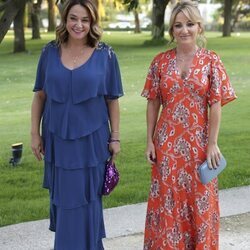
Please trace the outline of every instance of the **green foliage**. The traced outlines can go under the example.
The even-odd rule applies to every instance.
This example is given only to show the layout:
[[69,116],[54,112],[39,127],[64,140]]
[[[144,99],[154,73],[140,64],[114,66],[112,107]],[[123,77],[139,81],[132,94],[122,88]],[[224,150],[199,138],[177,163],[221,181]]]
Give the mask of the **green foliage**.
[[138,9],[137,8],[139,4],[139,1],[137,0],[123,0],[123,4],[128,6],[128,11],[130,11],[134,9]]
[[[0,226],[26,221],[47,218],[49,213],[48,202],[48,191],[41,188],[43,177],[43,164],[35,160],[29,148],[30,108],[33,94],[32,90],[36,72],[37,63],[42,46],[55,37],[50,33],[42,34],[42,40],[36,41],[30,39],[30,33],[26,33],[26,38],[28,53],[12,54],[12,45],[13,35],[9,32],[0,46],[0,66],[1,70],[0,79],[1,96],[0,103],[0,220]],[[140,96],[150,62],[157,53],[166,50],[167,46],[152,46],[144,45],[144,41],[151,38],[149,32],[135,35],[131,32],[104,32],[104,40],[114,48],[119,59],[124,87],[125,96],[120,99],[121,109],[121,141],[122,150],[117,160],[117,164],[121,175],[121,180],[118,186],[109,197],[104,197],[104,207],[110,207],[146,201],[150,184],[150,167],[146,162],[144,155],[146,140],[146,124],[145,120],[146,100]],[[208,33],[208,48],[215,50],[221,56],[239,99],[224,107],[220,135],[219,145],[228,162],[228,166],[219,178],[220,189],[245,185],[250,185],[250,156],[249,151],[250,131],[249,122],[250,112],[249,108],[250,102],[249,40],[250,34],[246,33],[228,38],[221,38],[219,33]],[[13,169],[8,163],[11,156],[10,150],[11,143],[23,141],[24,149],[22,163]]]

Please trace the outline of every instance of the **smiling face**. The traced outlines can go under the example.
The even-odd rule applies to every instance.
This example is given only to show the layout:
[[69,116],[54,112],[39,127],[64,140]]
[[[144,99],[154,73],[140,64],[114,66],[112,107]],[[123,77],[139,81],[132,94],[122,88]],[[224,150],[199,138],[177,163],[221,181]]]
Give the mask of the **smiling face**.
[[72,7],[69,11],[67,17],[66,26],[67,32],[68,30],[69,39],[78,40],[80,40],[87,44],[88,37],[88,34],[90,30],[91,20],[90,16],[86,8],[78,4],[73,6]]
[[200,31],[200,27],[199,24],[194,22],[190,20],[185,16],[183,12],[179,12],[176,16],[173,27],[173,35],[178,45],[195,45],[196,43],[197,37]]

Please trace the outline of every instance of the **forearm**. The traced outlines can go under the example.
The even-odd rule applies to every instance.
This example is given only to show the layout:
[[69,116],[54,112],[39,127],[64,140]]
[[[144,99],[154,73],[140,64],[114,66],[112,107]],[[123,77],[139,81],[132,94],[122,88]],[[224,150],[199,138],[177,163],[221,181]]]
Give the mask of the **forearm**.
[[219,131],[221,118],[221,104],[222,103],[218,102],[214,104],[210,107],[209,120],[209,126],[208,143],[210,145],[216,145],[218,140]]
[[160,107],[160,101],[158,97],[157,99],[153,100],[148,100],[147,107],[147,141],[148,143],[152,143],[153,141],[153,137],[157,120],[158,120],[158,116]]
[[45,95],[43,91],[40,91],[35,93],[33,98],[31,110],[31,134],[34,135],[40,134],[40,123],[43,110],[45,101]]
[[120,123],[120,117],[119,100],[117,99],[108,99],[107,102],[109,114],[110,120],[111,138],[114,139],[120,139],[119,129]]

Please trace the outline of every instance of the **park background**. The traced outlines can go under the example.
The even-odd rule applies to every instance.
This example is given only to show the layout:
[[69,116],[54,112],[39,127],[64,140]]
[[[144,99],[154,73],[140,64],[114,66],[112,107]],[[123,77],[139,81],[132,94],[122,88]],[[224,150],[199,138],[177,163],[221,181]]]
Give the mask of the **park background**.
[[[37,64],[42,47],[48,42],[54,39],[54,32],[48,32],[45,28],[40,30],[41,39],[32,39],[33,35],[31,28],[25,28],[25,52],[19,53],[13,53],[14,31],[10,28],[0,44],[0,67],[1,71],[0,78],[0,226],[32,220],[48,218],[49,201],[47,190],[41,188],[43,177],[43,164],[35,160],[29,147],[30,139],[30,108],[33,95],[32,91],[35,79]],[[120,99],[121,111],[121,139],[122,151],[117,160],[117,165],[120,171],[121,179],[119,185],[110,196],[104,198],[104,208],[147,201],[150,183],[150,167],[146,162],[144,155],[146,140],[146,124],[145,120],[146,100],[140,96],[150,62],[155,55],[169,48],[167,42],[168,36],[165,31],[164,38],[153,42],[150,26],[138,33],[134,33],[134,27],[126,27],[121,31],[107,27],[104,31],[103,40],[113,47],[117,55],[121,70],[125,96]],[[220,55],[229,75],[238,97],[236,101],[223,107],[222,119],[219,143],[220,148],[228,162],[227,169],[219,177],[219,188],[222,189],[250,184],[250,156],[249,152],[250,130],[249,122],[250,118],[250,72],[249,68],[250,62],[250,52],[249,48],[250,34],[247,28],[240,29],[238,24],[237,29],[228,36],[222,37],[222,26],[206,33],[208,41],[207,48],[214,50]],[[8,163],[11,156],[11,144],[23,141],[24,149],[21,163],[15,167]],[[127,10],[118,10],[124,15]]]

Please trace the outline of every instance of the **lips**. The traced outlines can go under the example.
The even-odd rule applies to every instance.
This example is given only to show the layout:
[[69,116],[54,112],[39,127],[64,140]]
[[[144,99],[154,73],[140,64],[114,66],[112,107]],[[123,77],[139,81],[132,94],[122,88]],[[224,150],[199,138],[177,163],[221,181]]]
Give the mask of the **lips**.
[[79,33],[83,32],[83,30],[72,29],[74,32]]

